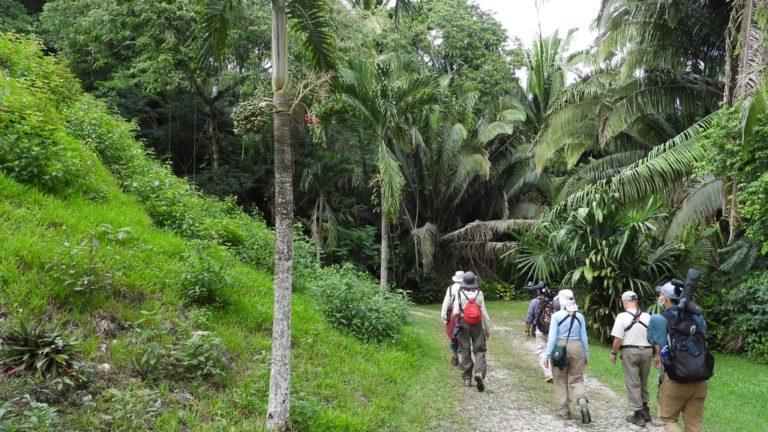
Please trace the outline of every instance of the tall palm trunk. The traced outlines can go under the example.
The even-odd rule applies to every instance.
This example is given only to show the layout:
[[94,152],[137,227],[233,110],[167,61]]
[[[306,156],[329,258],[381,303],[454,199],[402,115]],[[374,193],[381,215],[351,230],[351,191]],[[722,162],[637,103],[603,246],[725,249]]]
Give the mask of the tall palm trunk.
[[[389,238],[389,222],[382,208],[381,217],[381,237],[380,278],[381,293],[383,294],[386,288],[388,277],[388,259],[389,251],[388,253],[389,246],[388,242]],[[382,201],[383,203],[384,197],[383,196]]]
[[274,127],[275,213],[275,231],[274,308],[270,381],[268,408],[265,426],[268,430],[287,431],[291,429],[290,410],[291,315],[292,265],[292,232],[293,212],[292,157],[288,95],[284,91],[288,79],[287,66],[287,54],[286,5],[285,0],[273,0],[272,47],[274,106],[275,104]]

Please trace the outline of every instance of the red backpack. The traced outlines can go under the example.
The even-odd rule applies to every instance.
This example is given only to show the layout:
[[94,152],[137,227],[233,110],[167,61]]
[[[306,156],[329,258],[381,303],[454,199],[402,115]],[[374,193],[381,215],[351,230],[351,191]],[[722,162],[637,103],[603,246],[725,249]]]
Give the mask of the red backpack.
[[482,313],[481,309],[477,303],[475,298],[470,299],[464,292],[465,299],[467,299],[467,303],[463,311],[463,318],[466,323],[471,325],[478,324],[482,322]]

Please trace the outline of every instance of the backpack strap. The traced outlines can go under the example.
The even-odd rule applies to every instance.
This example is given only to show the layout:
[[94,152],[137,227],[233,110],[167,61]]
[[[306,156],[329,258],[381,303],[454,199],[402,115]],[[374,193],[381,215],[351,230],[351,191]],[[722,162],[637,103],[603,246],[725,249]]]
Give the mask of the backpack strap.
[[[568,334],[566,338],[566,342],[564,346],[567,347],[567,344],[569,340],[569,338],[574,321],[576,318],[575,313],[575,311],[573,315],[568,314],[571,318],[571,321],[569,325],[569,327]],[[568,318],[569,317],[565,317],[561,322]]]
[[637,309],[637,313],[633,314],[628,311],[623,312],[628,313],[633,316],[633,320],[631,324],[624,329],[625,333],[631,329],[635,324],[639,324],[647,328],[648,326],[640,320],[640,316],[642,315],[642,311],[639,309]]
[[475,296],[475,299],[470,299],[466,293],[466,290],[464,290],[460,288],[458,293],[457,292],[458,299],[458,303],[460,311],[460,317],[463,317],[464,312],[461,303],[461,301],[459,294],[463,294],[468,303],[471,300],[475,301],[476,297]]

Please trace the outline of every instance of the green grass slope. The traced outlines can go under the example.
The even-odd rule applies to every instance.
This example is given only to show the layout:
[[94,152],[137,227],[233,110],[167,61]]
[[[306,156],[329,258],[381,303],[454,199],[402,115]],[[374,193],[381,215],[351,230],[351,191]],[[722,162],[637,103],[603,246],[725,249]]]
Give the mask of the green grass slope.
[[[152,159],[134,138],[135,126],[112,115],[104,105],[83,92],[70,74],[52,58],[42,56],[35,40],[0,33],[0,337],[6,336],[22,323],[33,326],[44,322],[73,362],[59,356],[65,375],[38,373],[44,366],[31,363],[29,372],[18,370],[9,360],[0,365],[0,430],[87,430],[246,431],[262,429],[268,394],[272,296],[271,260],[273,235],[260,219],[242,213],[232,203],[203,196]],[[449,369],[434,364],[448,361],[442,337],[418,315],[395,342],[369,345],[331,327],[306,288],[312,285],[313,269],[298,267],[293,309],[292,420],[297,431],[437,430],[450,405],[440,388],[449,380]],[[1,345],[2,362],[11,348],[11,343]]]

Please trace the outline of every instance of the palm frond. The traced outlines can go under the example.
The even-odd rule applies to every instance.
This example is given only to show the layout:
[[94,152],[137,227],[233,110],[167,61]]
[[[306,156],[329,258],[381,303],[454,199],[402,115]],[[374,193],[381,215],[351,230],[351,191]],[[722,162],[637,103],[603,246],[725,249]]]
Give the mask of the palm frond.
[[384,143],[379,144],[379,150],[377,163],[379,172],[378,181],[381,192],[381,210],[384,216],[391,221],[397,217],[402,193],[402,186],[404,183],[404,178],[397,160]]
[[715,213],[722,208],[722,204],[725,199],[723,180],[710,179],[699,185],[687,195],[680,207],[675,213],[665,235],[665,242],[670,242],[674,240],[678,240],[683,233],[684,228],[688,225],[705,221],[712,218]]
[[333,8],[329,0],[289,0],[286,6],[286,14],[292,23],[302,36],[301,45],[310,55],[314,66],[320,70],[335,70],[335,45],[336,39],[333,27]]
[[496,236],[510,231],[524,229],[529,229],[533,227],[537,224],[537,220],[514,219],[507,220],[475,221],[455,231],[443,235],[442,241],[451,242],[455,242],[467,240],[476,241],[489,240]]
[[423,226],[415,229],[411,233],[411,234],[421,254],[422,263],[425,270],[431,270],[433,267],[435,254],[439,236],[438,227],[432,223],[428,223]]
[[234,9],[241,6],[241,0],[204,0],[206,12],[199,25],[195,30],[201,48],[198,55],[198,64],[205,65],[212,63],[219,65],[224,64],[224,59],[231,23],[231,17]]
[[479,131],[478,138],[480,142],[485,143],[489,142],[495,138],[500,135],[509,135],[513,133],[513,128],[508,124],[504,122],[499,121],[488,124]]

